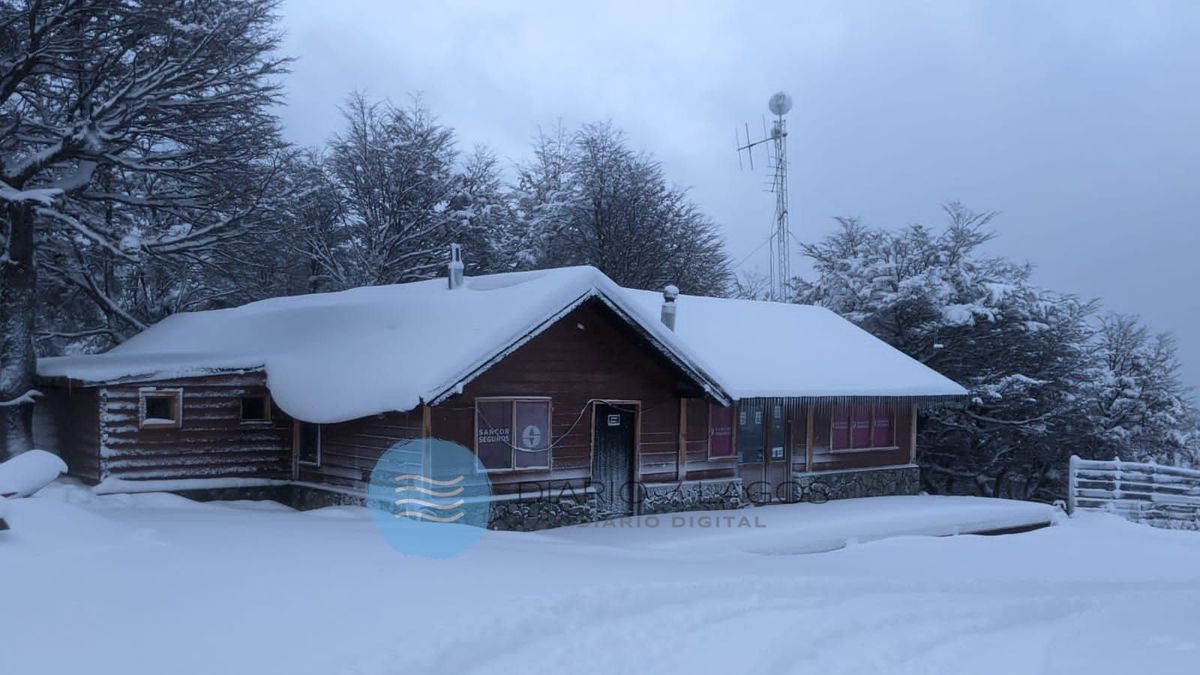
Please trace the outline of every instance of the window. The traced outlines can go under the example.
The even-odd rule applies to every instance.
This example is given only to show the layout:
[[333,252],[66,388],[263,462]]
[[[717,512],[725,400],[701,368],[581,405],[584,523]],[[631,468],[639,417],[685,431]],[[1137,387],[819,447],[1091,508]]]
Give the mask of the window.
[[876,447],[891,447],[896,445],[894,435],[894,425],[890,407],[882,404],[877,404],[874,409],[875,413],[873,420],[873,445]]
[[182,411],[182,389],[166,389],[149,388],[139,390],[139,420],[141,428],[177,428],[181,427]]
[[550,468],[550,430],[551,400],[546,398],[524,399],[477,399],[476,404],[476,453],[482,465],[489,471],[539,469]]
[[243,422],[269,422],[271,418],[270,400],[268,395],[249,395],[241,398],[241,412],[240,417]]
[[770,420],[768,444],[771,461],[781,461],[785,459],[787,442],[786,435],[786,422],[783,403],[775,402],[771,408],[772,412]]
[[834,409],[832,416],[831,446],[834,451],[882,448],[894,447],[894,428],[890,406],[885,404],[857,404]]
[[737,457],[739,462],[753,464],[762,462],[764,457],[763,401],[759,400],[742,400],[738,404]]
[[321,462],[321,425],[302,422],[299,424],[298,439],[298,462],[303,464],[319,466]]

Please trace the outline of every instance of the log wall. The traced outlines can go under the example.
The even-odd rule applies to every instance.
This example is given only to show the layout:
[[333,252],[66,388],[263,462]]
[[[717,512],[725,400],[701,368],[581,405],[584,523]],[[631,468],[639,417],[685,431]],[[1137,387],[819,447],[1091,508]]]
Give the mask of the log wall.
[[188,478],[254,478],[287,479],[292,476],[291,419],[273,406],[270,421],[242,421],[241,416],[241,396],[268,394],[263,373],[247,373],[157,381],[152,388],[182,389],[182,420],[179,428],[141,428],[139,422],[139,390],[152,385],[138,384],[109,385],[98,389],[99,409],[99,457],[101,478],[111,477],[129,480],[162,480]]
[[100,427],[98,390],[93,388],[39,387],[43,394],[35,403],[35,446],[58,454],[67,465],[69,474],[89,483],[99,482],[101,475],[99,449]]

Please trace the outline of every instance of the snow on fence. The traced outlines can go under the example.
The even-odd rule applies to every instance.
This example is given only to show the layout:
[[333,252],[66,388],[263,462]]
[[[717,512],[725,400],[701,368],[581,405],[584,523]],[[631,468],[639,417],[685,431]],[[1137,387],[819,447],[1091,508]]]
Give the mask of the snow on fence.
[[1097,509],[1116,513],[1134,521],[1175,529],[1200,529],[1200,470],[1153,464],[1125,462],[1115,459],[1111,461],[1085,460],[1073,455],[1070,460],[1068,495],[1068,512],[1073,513],[1078,509]]

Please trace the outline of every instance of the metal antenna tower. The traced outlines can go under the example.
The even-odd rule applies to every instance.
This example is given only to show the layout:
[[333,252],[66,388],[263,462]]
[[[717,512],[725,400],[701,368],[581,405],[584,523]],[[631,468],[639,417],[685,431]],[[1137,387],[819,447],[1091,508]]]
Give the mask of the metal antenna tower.
[[791,277],[790,267],[791,257],[786,143],[787,133],[785,116],[792,106],[791,97],[783,92],[777,92],[768,100],[768,108],[775,118],[768,132],[764,118],[764,133],[761,139],[751,140],[748,124],[745,125],[745,142],[735,127],[739,164],[739,168],[744,168],[742,161],[742,151],[746,152],[750,168],[754,170],[753,151],[756,147],[765,146],[768,163],[773,171],[769,191],[776,195],[776,203],[771,237],[770,276],[770,287],[771,301],[787,301],[787,290]]

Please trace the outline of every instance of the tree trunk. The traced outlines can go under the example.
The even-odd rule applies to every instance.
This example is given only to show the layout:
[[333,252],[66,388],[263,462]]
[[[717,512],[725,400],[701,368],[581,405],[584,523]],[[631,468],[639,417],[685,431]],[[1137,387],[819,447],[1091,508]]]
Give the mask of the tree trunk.
[[36,296],[36,266],[34,252],[34,217],[30,203],[11,202],[7,205],[8,235],[7,257],[0,260],[0,363],[0,402],[13,402],[0,407],[0,462],[32,448],[33,442],[32,427],[33,409],[32,400],[36,363],[33,340]]

